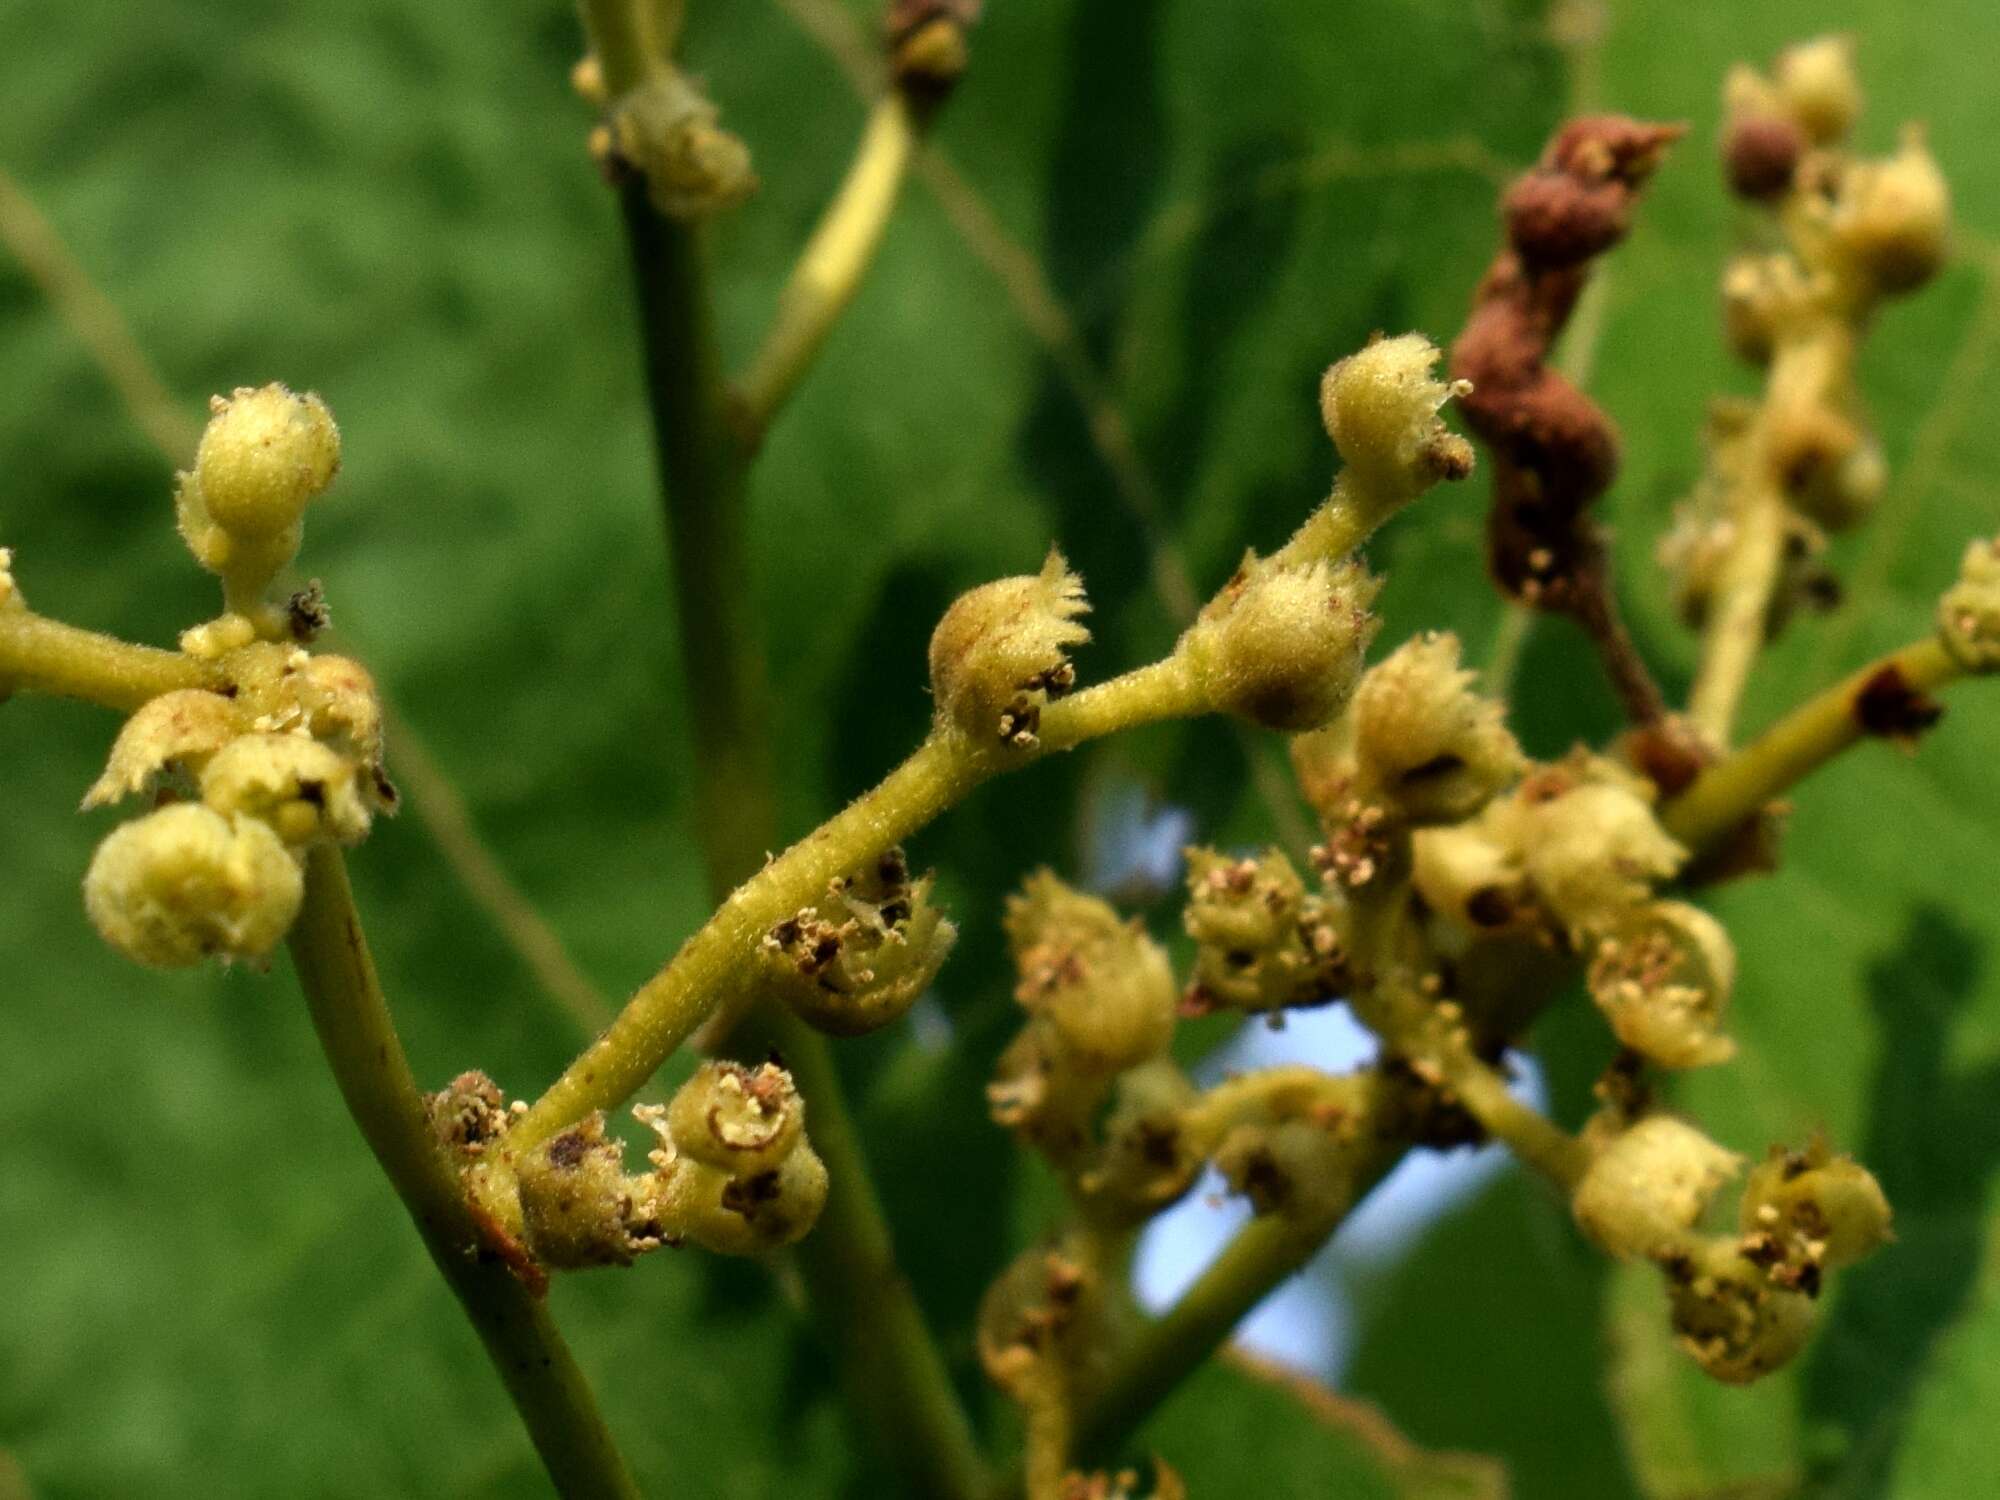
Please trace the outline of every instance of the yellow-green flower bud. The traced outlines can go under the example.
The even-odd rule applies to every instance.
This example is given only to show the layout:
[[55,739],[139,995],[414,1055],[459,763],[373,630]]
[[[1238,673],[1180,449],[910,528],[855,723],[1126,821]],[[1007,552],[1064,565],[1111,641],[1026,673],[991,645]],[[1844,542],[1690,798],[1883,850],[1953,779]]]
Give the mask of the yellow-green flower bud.
[[303,892],[302,870],[276,834],[254,818],[227,818],[200,804],[173,804],[114,829],[99,846],[84,880],[85,906],[91,921],[106,941],[140,963],[156,967],[183,967],[210,955],[259,960],[285,935],[298,911]]
[[1968,672],[1985,673],[2000,670],[2000,537],[1972,541],[1965,550],[1957,582],[1941,596],[1937,616],[1939,630],[1946,649]]
[[1112,1213],[1126,1223],[1142,1223],[1185,1194],[1200,1169],[1202,1158],[1183,1123],[1184,1112],[1195,1099],[1195,1089],[1183,1072],[1164,1056],[1121,1074],[1102,1132],[1105,1147],[1095,1166],[1080,1176],[1078,1186],[1090,1198],[1094,1213]]
[[693,1161],[722,1170],[735,1177],[749,1177],[775,1169],[799,1146],[804,1136],[805,1104],[788,1072],[771,1062],[752,1068],[727,1061],[709,1060],[676,1092],[667,1110],[666,1128],[674,1150]]
[[1777,55],[1772,81],[1781,108],[1815,145],[1836,144],[1846,137],[1860,113],[1863,99],[1855,70],[1853,38],[1845,35],[1827,35],[1794,45]]
[[929,672],[939,720],[979,743],[1031,748],[1036,742],[1041,709],[1048,699],[1067,693],[1075,681],[1067,650],[1089,640],[1089,631],[1076,622],[1088,609],[1081,579],[1069,571],[1060,554],[1052,549],[1040,573],[995,581],[968,592],[951,605],[936,628],[929,645]]
[[1918,128],[1907,130],[1895,155],[1854,166],[1842,181],[1829,224],[1835,246],[1881,293],[1892,295],[1910,291],[1933,277],[1945,260],[1951,213],[1949,189]]
[[1723,926],[1707,913],[1684,902],[1657,901],[1627,913],[1598,939],[1588,973],[1589,990],[1621,1043],[1667,1068],[1693,1068],[1724,1062],[1734,1055],[1735,1043],[1718,1030],[1734,985],[1736,962],[1733,944]]
[[621,1143],[605,1135],[603,1112],[597,1112],[515,1160],[524,1242],[539,1261],[558,1270],[629,1264],[637,1256],[666,1242],[654,1176],[626,1174]]
[[147,702],[128,719],[113,745],[104,772],[88,790],[81,804],[87,810],[151,791],[163,774],[175,769],[198,771],[209,758],[244,731],[244,719],[236,704],[218,694],[197,688],[166,693]]
[[658,1205],[662,1222],[674,1232],[718,1254],[747,1255],[766,1253],[796,1242],[811,1230],[824,1206],[829,1182],[824,1164],[807,1142],[800,1141],[778,1166],[747,1176],[731,1175],[724,1169],[683,1158],[664,1166],[659,1174]]
[[613,103],[609,123],[612,148],[620,159],[644,174],[653,204],[667,217],[690,221],[707,217],[748,197],[758,186],[749,151],[741,139],[719,125],[717,108],[686,75],[669,71],[656,76]]
[[933,981],[956,941],[956,929],[931,900],[932,877],[911,878],[901,849],[890,849],[862,873],[836,880],[822,900],[775,925],[759,946],[759,960],[775,992],[811,1025],[835,1035],[857,1035],[877,1028],[903,1015]]
[[1462,391],[1463,383],[1448,384],[1434,377],[1440,351],[1420,334],[1410,333],[1391,338],[1378,338],[1362,350],[1332,365],[1325,374],[1320,391],[1323,421],[1345,465],[1352,472],[1361,490],[1394,504],[1410,499],[1440,480],[1460,478],[1472,471],[1473,456],[1469,442],[1447,429],[1437,416],[1444,403]]
[[1189,848],[1185,929],[1197,944],[1192,982],[1183,1001],[1183,1011],[1200,1012],[1224,1006],[1256,1013],[1327,1002],[1340,994],[1348,976],[1336,907],[1309,892],[1285,855],[1274,847],[1256,859],[1234,859],[1207,848]]
[[1650,896],[1652,884],[1672,876],[1686,859],[1686,850],[1663,831],[1654,815],[1652,784],[1603,757],[1580,753],[1530,774],[1508,797],[1494,804],[1491,826],[1526,871],[1542,903],[1571,935],[1605,930]]
[[245,387],[211,401],[211,417],[197,449],[192,475],[209,519],[226,531],[247,536],[267,536],[288,531],[299,523],[309,502],[329,486],[341,460],[339,435],[330,413],[318,395],[294,393],[279,383],[256,388]]
[[[1833,1154],[1818,1140],[1804,1151],[1775,1150],[1750,1173],[1741,1205],[1740,1228],[1746,1237],[1766,1239],[1784,1264],[1797,1268],[1837,1269],[1863,1259],[1891,1239],[1891,1209],[1877,1180],[1868,1170],[1848,1157]],[[1801,1289],[1816,1291],[1816,1282],[1807,1277]]]
[[298,846],[326,839],[350,846],[363,840],[370,829],[373,814],[357,785],[356,766],[327,746],[301,733],[243,735],[210,756],[199,777],[202,800],[222,815],[253,817],[270,825],[288,845]]
[[1460,667],[1460,641],[1449,632],[1414,637],[1366,674],[1356,694],[1352,712],[1357,796],[1415,825],[1455,823],[1471,816],[1519,777],[1525,765],[1518,745],[1505,725],[1502,705],[1474,691],[1475,674]]
[[1008,899],[1004,925],[1021,978],[1015,996],[1030,1014],[1048,1023],[1060,1041],[1067,1061],[1086,1074],[1109,1076],[1162,1053],[1171,1039],[1179,996],[1167,955],[1136,920],[1126,922],[1103,900],[1077,892],[1045,869],[1029,877],[1021,893]]
[[1811,1333],[1817,1306],[1808,1294],[1774,1283],[1759,1265],[1739,1252],[1731,1240],[1706,1241],[1665,1264],[1675,1341],[1712,1377],[1727,1384],[1746,1384],[1785,1365],[1801,1350]]
[[1579,1227],[1598,1245],[1618,1258],[1660,1257],[1680,1246],[1718,1189],[1738,1173],[1742,1160],[1684,1121],[1668,1115],[1650,1115],[1600,1141],[1592,1140],[1594,1156],[1572,1196],[1572,1212]]
[[1211,704],[1262,727],[1290,731],[1314,729],[1328,722],[1345,706],[1363,669],[1366,649],[1379,623],[1369,611],[1381,584],[1353,561],[1285,563],[1250,553],[1231,581],[1203,611],[1176,648],[1191,664]]

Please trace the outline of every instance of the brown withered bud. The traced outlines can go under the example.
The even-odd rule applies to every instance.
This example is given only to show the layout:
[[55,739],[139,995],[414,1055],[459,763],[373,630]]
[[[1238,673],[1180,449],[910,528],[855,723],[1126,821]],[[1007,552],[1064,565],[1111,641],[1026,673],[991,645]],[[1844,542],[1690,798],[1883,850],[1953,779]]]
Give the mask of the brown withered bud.
[[1788,190],[1807,143],[1797,126],[1776,115],[1752,114],[1733,120],[1724,133],[1721,150],[1727,181],[1732,192],[1743,198],[1758,201],[1774,199]]

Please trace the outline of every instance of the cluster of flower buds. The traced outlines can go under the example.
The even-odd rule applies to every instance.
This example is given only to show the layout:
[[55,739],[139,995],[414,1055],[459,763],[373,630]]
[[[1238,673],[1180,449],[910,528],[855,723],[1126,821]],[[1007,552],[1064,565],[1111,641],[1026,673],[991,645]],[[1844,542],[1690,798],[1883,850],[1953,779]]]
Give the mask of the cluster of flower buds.
[[1208,848],[1186,849],[1188,900],[1184,909],[1184,926],[1196,945],[1192,977],[1182,999],[1183,1015],[1200,1015],[1224,1008],[1260,1014],[1325,1004],[1341,997],[1348,978],[1340,903],[1309,891],[1288,858],[1275,847],[1254,858],[1233,858]]
[[1917,128],[1906,129],[1895,153],[1875,160],[1856,155],[1846,142],[1862,105],[1849,39],[1829,36],[1781,52],[1768,74],[1742,65],[1725,85],[1724,169],[1733,192],[1768,211],[1783,234],[1783,249],[1750,251],[1732,260],[1723,277],[1724,325],[1736,353],[1770,371],[1764,402],[1719,401],[1707,427],[1707,470],[1661,546],[1684,614],[1697,624],[1704,618],[1741,524],[1740,496],[1775,491],[1785,506],[1782,569],[1767,623],[1774,631],[1797,606],[1828,598],[1830,585],[1820,563],[1826,532],[1850,527],[1870,513],[1886,486],[1887,465],[1861,406],[1853,368],[1859,343],[1878,304],[1928,282],[1945,260],[1950,218],[1949,191]]
[[832,881],[824,898],[773,927],[759,947],[759,960],[771,990],[812,1026],[836,1035],[856,1035],[879,1028],[903,1015],[932,982],[956,942],[956,929],[931,900],[932,876],[912,878],[901,848],[891,848],[864,871]]
[[1003,1054],[988,1093],[992,1115],[1059,1161],[1075,1162],[1091,1147],[1093,1118],[1117,1076],[1163,1055],[1172,1039],[1178,1000],[1177,986],[1165,952],[1136,920],[1127,921],[1102,899],[1077,891],[1046,870],[1035,873],[1008,903],[1004,925],[1020,977],[1015,996],[1028,1014],[1028,1023]]
[[1040,573],[998,580],[973,589],[955,601],[940,620],[928,645],[929,673],[938,722],[977,744],[1024,750],[1036,747],[1042,707],[1075,686],[1075,672],[1067,652],[1091,637],[1077,619],[1089,610],[1081,580],[1052,548]]
[[82,800],[85,810],[147,795],[162,805],[113,831],[99,847],[84,881],[85,908],[105,940],[142,963],[165,967],[191,965],[210,955],[257,961],[288,931],[302,898],[304,855],[316,843],[360,843],[378,813],[394,810],[395,793],[385,774],[381,705],[372,678],[355,660],[304,649],[325,615],[315,585],[282,611],[264,603],[264,593],[300,545],[303,509],[329,483],[338,465],[338,436],[324,403],[274,384],[216,399],[192,469],[180,475],[176,499],[180,528],[196,558],[223,578],[226,610],[220,618],[183,636],[183,650],[212,660],[223,686],[168,692],[142,705],[122,726],[103,772]]
[[1703,1234],[1698,1227],[1716,1193],[1741,1172],[1742,1161],[1681,1119],[1654,1113],[1632,1121],[1606,1111],[1585,1134],[1592,1161],[1573,1191],[1572,1210],[1584,1233],[1616,1257],[1652,1260],[1665,1275],[1676,1342],[1710,1375],[1729,1384],[1747,1383],[1780,1367],[1800,1351],[1810,1333],[1827,1273],[1860,1260],[1889,1239],[1890,1209],[1875,1179],[1864,1168],[1816,1143],[1802,1151],[1776,1150],[1748,1176],[1734,1234]]
[[666,1106],[637,1106],[632,1113],[658,1137],[649,1172],[627,1173],[623,1143],[608,1135],[602,1111],[527,1151],[510,1151],[507,1132],[525,1105],[506,1106],[499,1088],[481,1073],[467,1073],[427,1101],[440,1144],[464,1167],[469,1195],[500,1250],[525,1267],[563,1269],[629,1264],[639,1254],[692,1241],[718,1253],[748,1255],[792,1244],[812,1227],[826,1198],[828,1174],[804,1135],[804,1104],[789,1074],[772,1063],[751,1068],[728,1062],[705,1061]]

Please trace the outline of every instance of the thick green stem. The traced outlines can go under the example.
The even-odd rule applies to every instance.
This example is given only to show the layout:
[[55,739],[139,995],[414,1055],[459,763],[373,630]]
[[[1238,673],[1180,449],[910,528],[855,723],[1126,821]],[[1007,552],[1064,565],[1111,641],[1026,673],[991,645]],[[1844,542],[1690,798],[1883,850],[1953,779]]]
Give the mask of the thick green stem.
[[353,901],[341,852],[323,845],[309,854],[304,904],[288,941],[315,1029],[348,1109],[423,1238],[425,1246],[476,1329],[559,1493],[568,1499],[637,1500],[639,1493],[578,1368],[543,1302],[501,1260],[484,1251],[456,1170],[441,1152],[384,999]]
[[0,696],[17,689],[81,699],[126,712],[134,711],[152,698],[173,690],[218,686],[221,674],[213,664],[172,651],[129,643],[107,635],[72,626],[24,610],[0,609]]

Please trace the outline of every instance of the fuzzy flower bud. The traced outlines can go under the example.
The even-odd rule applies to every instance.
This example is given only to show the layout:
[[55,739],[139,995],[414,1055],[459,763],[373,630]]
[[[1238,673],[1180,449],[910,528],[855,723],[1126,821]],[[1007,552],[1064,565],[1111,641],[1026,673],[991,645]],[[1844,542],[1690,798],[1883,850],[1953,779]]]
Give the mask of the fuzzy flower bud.
[[1829,224],[1836,244],[1880,292],[1892,295],[1910,291],[1932,278],[1945,260],[1951,212],[1949,189],[1918,128],[1907,129],[1897,152],[1892,157],[1855,166],[1842,184]]
[[1775,1149],[1749,1175],[1741,1205],[1740,1226],[1744,1235],[1762,1243],[1746,1248],[1746,1253],[1773,1255],[1800,1275],[1802,1290],[1816,1290],[1818,1271],[1850,1266],[1891,1240],[1891,1209],[1875,1176],[1850,1158],[1832,1154],[1821,1140],[1802,1151]]
[[162,775],[173,769],[199,770],[209,758],[243,731],[242,716],[234,703],[216,693],[195,689],[168,692],[148,701],[127,720],[113,745],[104,772],[88,790],[81,805],[88,810],[150,791]]
[[1715,1192],[1741,1170],[1741,1158],[1718,1145],[1688,1123],[1668,1115],[1652,1115],[1616,1132],[1596,1147],[1592,1162],[1574,1191],[1571,1208],[1577,1223],[1589,1238],[1618,1259],[1656,1257],[1672,1252],[1698,1220]]
[[1776,98],[1784,111],[1815,145],[1832,145],[1844,139],[1861,112],[1862,96],[1854,65],[1854,45],[1851,37],[1831,34],[1794,45],[1777,55],[1772,78]]
[[1366,674],[1356,694],[1352,712],[1357,783],[1356,794],[1416,825],[1461,822],[1518,778],[1524,765],[1519,747],[1505,725],[1502,705],[1473,691],[1475,674],[1460,667],[1460,641],[1448,631],[1413,638]]
[[1695,1251],[1666,1263],[1672,1321],[1677,1343],[1712,1377],[1727,1384],[1747,1384],[1783,1366],[1803,1348],[1812,1330],[1817,1305],[1809,1295],[1774,1282],[1757,1263],[1740,1253],[1728,1239],[1702,1243]]
[[1651,784],[1606,758],[1580,753],[1530,774],[1508,798],[1495,805],[1494,829],[1524,868],[1542,902],[1572,935],[1604,930],[1649,897],[1652,885],[1675,874],[1688,852],[1663,831],[1654,815]]
[[286,531],[298,524],[309,502],[327,488],[340,465],[340,437],[329,410],[316,394],[295,394],[281,384],[273,383],[259,388],[239,387],[227,398],[212,398],[212,416],[198,446],[192,475],[209,518],[228,532],[262,536]]
[[788,1072],[769,1062],[752,1069],[729,1061],[709,1060],[675,1094],[664,1117],[667,1135],[675,1151],[688,1159],[738,1177],[750,1177],[775,1169],[800,1146],[804,1133],[805,1104]]
[[106,941],[140,963],[156,967],[184,967],[214,953],[229,958],[260,959],[272,949],[290,927],[303,897],[303,873],[278,836],[266,825],[252,818],[227,818],[204,806],[174,803],[113,830],[99,846],[84,880],[85,906],[91,921]]
[[1189,900],[1184,910],[1184,927],[1197,944],[1192,982],[1183,1001],[1183,1011],[1199,1013],[1225,1006],[1256,1013],[1323,1003],[1337,996],[1347,979],[1345,954],[1333,906],[1309,892],[1288,859],[1275,847],[1256,859],[1236,859],[1205,848],[1186,849]]
[[637,1255],[656,1248],[666,1241],[654,1177],[626,1175],[621,1144],[605,1135],[603,1112],[597,1112],[519,1158],[516,1163],[523,1239],[538,1261],[561,1270],[630,1263]]
[[1184,637],[1178,649],[1189,660],[1212,704],[1262,727],[1287,731],[1312,730],[1330,721],[1346,704],[1363,669],[1366,649],[1379,623],[1369,610],[1381,584],[1355,561],[1287,563],[1251,554]]
[[1936,617],[1945,648],[1968,672],[1985,673],[2000,670],[2000,537],[1970,542],[1963,557],[1958,581],[1942,596]]
[[968,592],[951,605],[936,628],[929,644],[930,679],[940,722],[951,725],[978,744],[998,743],[1022,749],[1034,747],[1042,705],[1075,685],[1067,650],[1090,640],[1088,630],[1076,621],[1088,608],[1081,581],[1052,548],[1040,573],[995,581]]
[[1392,505],[1408,500],[1440,480],[1464,478],[1473,468],[1471,444],[1445,427],[1437,414],[1446,401],[1471,389],[1467,382],[1443,383],[1433,374],[1441,351],[1421,334],[1410,333],[1391,338],[1378,338],[1362,350],[1332,365],[1324,375],[1320,392],[1323,420],[1343,462],[1364,488]]
[[250,816],[270,825],[288,845],[297,846],[325,839],[348,845],[360,842],[369,831],[373,815],[357,784],[356,767],[327,746],[300,733],[243,735],[215,752],[199,775],[202,800],[224,816]]
[[1078,892],[1045,870],[1029,877],[1021,893],[1008,898],[1004,926],[1020,976],[1015,997],[1032,1016],[1047,1023],[1060,1043],[1065,1060],[1083,1073],[1102,1077],[1127,1069],[1163,1052],[1172,1036],[1178,996],[1168,957],[1136,921],[1125,921],[1103,900]]
[[1693,1068],[1724,1062],[1734,1055],[1734,1042],[1718,1030],[1733,987],[1736,967],[1734,947],[1724,927],[1709,914],[1684,902],[1658,901],[1631,912],[1600,936],[1587,974],[1590,993],[1621,1043],[1668,1068]]
[[824,898],[774,926],[759,946],[759,959],[776,992],[809,1024],[836,1035],[857,1035],[877,1028],[904,1014],[932,982],[956,941],[956,928],[930,900],[932,877],[911,878],[901,849],[890,849],[863,873],[834,880]]

